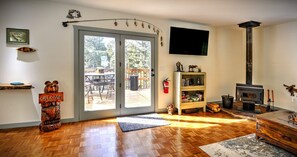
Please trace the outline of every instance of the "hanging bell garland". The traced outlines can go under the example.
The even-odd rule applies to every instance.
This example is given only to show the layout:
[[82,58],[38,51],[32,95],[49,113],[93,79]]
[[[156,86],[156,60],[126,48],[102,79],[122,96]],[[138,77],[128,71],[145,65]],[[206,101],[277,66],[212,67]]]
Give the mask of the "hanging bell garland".
[[[147,28],[149,29],[153,28],[151,29],[159,36],[162,31],[161,30],[161,29],[154,25],[146,21],[137,19],[136,18],[132,19],[126,18],[118,18],[114,19],[100,19],[84,20],[68,21],[61,22],[64,27],[67,27],[69,23],[73,23],[86,22],[105,21],[114,21],[113,24],[114,26],[118,26],[119,25],[118,21],[125,21],[126,26],[129,27],[129,21],[131,21],[135,26],[136,27],[138,26],[138,22],[141,23],[141,27],[144,29],[146,24],[147,24]],[[161,35],[160,39],[160,43],[162,47],[163,45],[163,39]],[[81,15],[79,11],[73,10],[79,13],[79,17],[81,17]],[[68,16],[69,18],[69,13]]]
[[126,22],[126,26],[129,27],[129,24],[127,19]]

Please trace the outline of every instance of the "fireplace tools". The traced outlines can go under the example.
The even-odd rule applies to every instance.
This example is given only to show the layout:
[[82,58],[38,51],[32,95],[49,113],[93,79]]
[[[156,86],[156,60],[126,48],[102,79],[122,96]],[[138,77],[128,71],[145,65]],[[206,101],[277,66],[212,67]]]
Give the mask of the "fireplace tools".
[[[266,112],[274,111],[274,93],[272,89],[271,92],[272,99],[270,99],[270,91],[271,90],[267,89],[268,96],[267,99],[267,103]],[[272,104],[272,108],[271,110],[271,106]]]

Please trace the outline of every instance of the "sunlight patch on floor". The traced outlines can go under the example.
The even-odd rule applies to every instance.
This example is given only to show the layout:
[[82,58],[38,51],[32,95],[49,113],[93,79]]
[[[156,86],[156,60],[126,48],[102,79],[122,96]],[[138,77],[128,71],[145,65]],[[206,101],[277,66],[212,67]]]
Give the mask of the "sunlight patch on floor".
[[162,117],[170,123],[170,127],[189,128],[199,128],[216,127],[221,125],[224,124],[236,123],[248,121],[245,119],[241,119],[223,118],[218,118],[202,116],[192,116],[178,115],[174,115],[160,114],[161,118]]
[[[175,115],[159,114],[159,115],[171,124],[167,127],[171,127],[188,128],[198,128],[215,127],[219,126],[223,124],[227,124],[245,122],[249,120],[244,119],[223,118],[208,117],[200,116],[193,116],[179,115]],[[108,119],[102,120],[108,122],[116,123],[118,122],[117,119],[113,118],[112,119]],[[140,122],[144,123],[146,122],[142,121]],[[127,120],[131,122],[133,121],[129,120]]]
[[173,115],[161,114],[161,118],[162,117],[165,119],[172,121],[185,121],[194,122],[207,123],[211,123],[224,124],[235,123],[247,121],[246,119],[241,119],[223,118],[206,117],[204,116],[191,116],[177,115]]
[[212,127],[219,126],[219,124],[214,124],[200,123],[194,122],[196,123],[188,122],[182,122],[175,121],[171,122],[168,122],[171,124],[168,126],[172,127],[185,128],[203,128]]

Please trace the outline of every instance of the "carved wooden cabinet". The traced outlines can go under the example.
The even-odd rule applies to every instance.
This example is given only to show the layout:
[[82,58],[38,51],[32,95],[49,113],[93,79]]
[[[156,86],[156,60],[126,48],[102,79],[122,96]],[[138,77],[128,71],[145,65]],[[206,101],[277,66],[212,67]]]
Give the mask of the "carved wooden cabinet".
[[270,112],[259,115],[257,115],[256,134],[256,136],[259,140],[259,138],[263,139],[267,142],[277,146],[285,149],[297,155],[297,125],[292,123],[288,123],[288,116],[293,113],[291,111],[283,110],[279,110],[281,111]]
[[181,115],[183,109],[198,108],[203,108],[204,113],[206,110],[206,73],[204,72],[174,72],[174,102],[175,106],[178,110],[178,114]]

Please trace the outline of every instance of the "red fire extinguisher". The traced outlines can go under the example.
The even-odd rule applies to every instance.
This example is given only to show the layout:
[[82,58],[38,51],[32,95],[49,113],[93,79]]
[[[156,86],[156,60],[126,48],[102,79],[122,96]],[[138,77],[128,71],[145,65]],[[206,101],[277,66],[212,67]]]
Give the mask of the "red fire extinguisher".
[[168,94],[169,90],[169,81],[167,77],[164,81],[163,79],[162,85],[163,83],[163,92],[166,94]]

